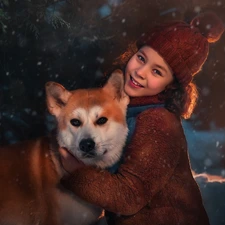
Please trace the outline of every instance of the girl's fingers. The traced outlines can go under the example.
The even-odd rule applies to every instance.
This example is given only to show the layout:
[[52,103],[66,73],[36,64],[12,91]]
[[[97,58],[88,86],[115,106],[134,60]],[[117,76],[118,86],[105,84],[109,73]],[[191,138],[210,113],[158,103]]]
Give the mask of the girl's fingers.
[[75,158],[77,157],[75,157],[65,149],[63,148],[59,148],[59,151],[61,156],[62,164],[64,168],[68,173],[72,173],[77,169],[84,166],[84,165],[85,164],[80,161]]

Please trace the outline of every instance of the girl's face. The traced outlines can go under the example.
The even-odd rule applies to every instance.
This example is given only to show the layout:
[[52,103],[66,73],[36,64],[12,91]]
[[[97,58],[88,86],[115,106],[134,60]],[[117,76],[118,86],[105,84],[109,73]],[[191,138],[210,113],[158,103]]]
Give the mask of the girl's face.
[[152,96],[157,94],[163,91],[167,85],[171,84],[174,79],[172,70],[164,60],[155,50],[148,46],[142,46],[137,53],[132,56],[127,65],[125,71],[125,85],[124,87],[126,94],[132,97],[148,96]]

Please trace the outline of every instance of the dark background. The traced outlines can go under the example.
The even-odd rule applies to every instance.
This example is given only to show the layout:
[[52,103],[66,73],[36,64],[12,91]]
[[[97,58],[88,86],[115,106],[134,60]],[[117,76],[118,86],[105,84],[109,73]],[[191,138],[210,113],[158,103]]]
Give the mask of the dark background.
[[[44,135],[51,127],[51,119],[46,112],[44,87],[46,82],[52,80],[60,83],[69,89],[97,86],[105,71],[111,67],[113,61],[126,50],[128,44],[134,41],[143,33],[152,27],[155,23],[172,19],[189,21],[198,13],[210,10],[216,12],[225,23],[225,0],[212,1],[208,0],[95,0],[70,0],[66,1],[48,0],[0,0],[0,131],[0,144],[3,145]],[[199,88],[199,100],[193,116],[188,122],[186,130],[190,148],[190,156],[194,170],[198,173],[206,172],[219,175],[222,180],[225,175],[225,121],[224,117],[225,107],[225,33],[218,42],[210,45],[210,54],[202,70],[196,77],[195,81]],[[213,225],[225,224],[224,212],[225,208],[225,198],[221,203],[221,198],[225,193],[224,185],[217,182],[211,182],[204,180],[198,180]]]

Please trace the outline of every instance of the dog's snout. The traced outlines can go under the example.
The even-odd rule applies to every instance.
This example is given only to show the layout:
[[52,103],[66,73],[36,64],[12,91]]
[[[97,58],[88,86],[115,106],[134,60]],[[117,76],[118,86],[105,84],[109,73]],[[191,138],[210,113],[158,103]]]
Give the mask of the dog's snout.
[[80,150],[86,153],[89,153],[93,151],[95,147],[95,142],[90,138],[86,139],[82,139],[80,142],[79,146]]

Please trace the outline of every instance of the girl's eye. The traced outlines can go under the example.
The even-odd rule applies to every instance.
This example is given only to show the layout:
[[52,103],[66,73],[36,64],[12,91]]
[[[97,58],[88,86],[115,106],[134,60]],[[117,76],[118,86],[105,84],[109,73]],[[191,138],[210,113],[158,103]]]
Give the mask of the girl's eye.
[[158,75],[162,76],[162,74],[159,70],[155,69],[153,69],[153,72]]
[[145,62],[145,60],[143,56],[139,54],[137,56],[140,61]]
[[71,125],[77,127],[81,126],[81,124],[82,124],[80,120],[76,119],[71,119],[70,121]]

